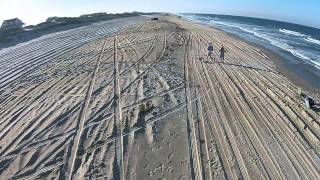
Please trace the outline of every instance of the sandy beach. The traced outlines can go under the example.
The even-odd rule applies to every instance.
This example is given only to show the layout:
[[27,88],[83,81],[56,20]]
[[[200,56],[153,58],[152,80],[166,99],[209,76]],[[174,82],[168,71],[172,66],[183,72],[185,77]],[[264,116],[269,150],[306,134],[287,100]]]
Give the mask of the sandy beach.
[[[158,20],[153,20],[149,17],[137,17],[108,21],[62,32],[46,35],[21,45],[0,51],[0,179],[126,179],[130,180],[153,179],[316,179],[320,176],[320,89],[311,89],[297,77],[281,71],[277,62],[278,57],[217,29],[187,21],[173,15],[160,15]],[[305,93],[315,98],[317,105],[312,111],[305,106],[303,98],[298,95],[299,88],[303,88]],[[215,62],[206,56],[208,42],[213,43]],[[218,49],[225,46],[226,56],[224,61],[218,60]]]

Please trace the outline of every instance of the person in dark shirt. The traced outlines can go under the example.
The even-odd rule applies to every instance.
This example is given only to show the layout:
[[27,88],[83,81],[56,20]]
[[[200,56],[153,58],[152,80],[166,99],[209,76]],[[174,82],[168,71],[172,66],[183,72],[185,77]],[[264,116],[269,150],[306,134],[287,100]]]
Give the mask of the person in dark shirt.
[[210,57],[212,60],[213,49],[214,51],[212,43],[209,43],[209,45],[207,49],[208,51],[208,56],[206,57]]
[[223,46],[222,46],[219,52],[220,52],[220,60],[224,61],[224,56],[226,51],[225,50]]

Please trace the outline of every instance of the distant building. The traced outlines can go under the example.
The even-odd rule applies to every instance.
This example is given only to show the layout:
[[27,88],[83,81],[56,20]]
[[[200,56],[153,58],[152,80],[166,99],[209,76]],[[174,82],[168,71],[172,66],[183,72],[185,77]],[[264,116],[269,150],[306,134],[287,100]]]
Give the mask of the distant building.
[[11,19],[3,21],[2,25],[1,26],[1,30],[19,29],[22,29],[24,24],[20,19],[16,18],[12,19]]

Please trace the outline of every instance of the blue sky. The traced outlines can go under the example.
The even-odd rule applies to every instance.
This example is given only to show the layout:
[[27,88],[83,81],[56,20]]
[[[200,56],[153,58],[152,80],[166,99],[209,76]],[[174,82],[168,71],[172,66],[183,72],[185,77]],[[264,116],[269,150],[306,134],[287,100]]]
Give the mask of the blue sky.
[[47,17],[54,16],[76,16],[87,13],[100,12],[108,12],[112,13],[119,12],[144,11],[145,12],[165,12],[180,13],[184,12],[199,13],[207,13],[226,14],[259,17],[271,19],[280,20],[297,23],[320,28],[320,0],[0,0],[0,19],[1,23],[5,19],[17,17],[21,19],[27,24],[35,24],[44,21]]

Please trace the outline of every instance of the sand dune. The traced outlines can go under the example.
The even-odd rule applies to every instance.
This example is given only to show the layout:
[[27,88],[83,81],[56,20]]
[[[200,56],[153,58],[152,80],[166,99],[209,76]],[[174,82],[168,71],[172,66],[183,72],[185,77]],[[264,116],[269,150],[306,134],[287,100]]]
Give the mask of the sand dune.
[[[67,179],[228,179],[317,179],[320,175],[320,116],[319,105],[316,110],[307,110],[298,94],[298,87],[278,71],[268,54],[257,48],[218,30],[188,22],[173,16],[161,16],[159,21],[151,21],[145,17],[140,17],[100,23],[77,29],[45,36],[26,44],[0,52],[0,179],[36,179],[40,178]],[[225,61],[214,62],[206,57],[206,45],[212,41],[216,51],[222,44],[227,51]],[[318,90],[312,94],[316,99],[320,98]],[[114,49],[115,34],[117,50],[115,59]],[[213,57],[218,57],[217,50]]]

